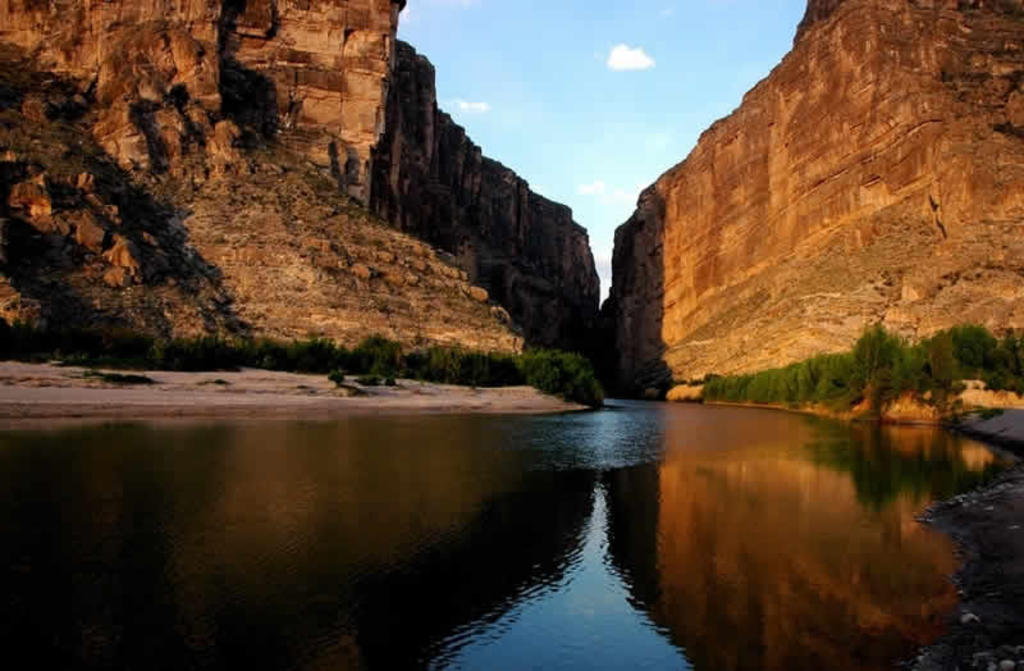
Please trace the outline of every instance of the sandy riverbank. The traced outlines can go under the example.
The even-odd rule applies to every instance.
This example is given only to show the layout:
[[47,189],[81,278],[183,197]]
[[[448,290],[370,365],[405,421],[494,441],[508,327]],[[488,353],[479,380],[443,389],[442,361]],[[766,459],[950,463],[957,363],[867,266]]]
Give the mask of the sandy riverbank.
[[151,384],[117,384],[90,375],[88,368],[0,361],[0,421],[7,424],[28,420],[83,418],[116,419],[189,417],[208,418],[328,418],[353,414],[426,413],[542,414],[582,410],[584,406],[568,403],[525,386],[487,389],[399,380],[395,387],[365,387],[352,382],[349,389],[339,389],[324,376],[247,369],[237,372],[110,371],[144,376],[153,380]]

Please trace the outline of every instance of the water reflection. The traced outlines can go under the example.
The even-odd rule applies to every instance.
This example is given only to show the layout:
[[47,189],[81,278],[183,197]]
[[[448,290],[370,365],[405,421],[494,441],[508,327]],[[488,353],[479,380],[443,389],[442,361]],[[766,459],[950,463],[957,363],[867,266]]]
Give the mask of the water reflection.
[[854,427],[785,414],[716,408],[677,413],[667,419],[664,461],[620,471],[610,476],[609,506],[620,523],[611,536],[612,556],[628,579],[637,603],[672,637],[698,669],[882,669],[939,635],[943,616],[956,601],[948,576],[955,567],[949,540],[915,523],[914,516],[933,494],[945,496],[997,469],[995,457],[983,448],[936,430]]
[[835,667],[854,669],[882,667],[935,634],[954,597],[946,579],[954,564],[948,541],[916,525],[912,516],[929,500],[973,484],[1000,466],[984,447],[937,432],[853,428],[791,415],[746,410],[626,405],[614,411],[540,418],[478,417],[356,418],[342,422],[108,426],[0,434],[0,593],[0,639],[9,654],[28,653],[43,668],[523,668],[617,668],[626,663],[644,668],[763,669]]

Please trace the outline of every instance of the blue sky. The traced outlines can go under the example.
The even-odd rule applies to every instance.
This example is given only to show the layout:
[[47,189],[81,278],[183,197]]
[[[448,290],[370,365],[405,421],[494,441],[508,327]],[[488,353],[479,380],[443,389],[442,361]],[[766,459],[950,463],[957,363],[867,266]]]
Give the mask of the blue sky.
[[399,35],[435,64],[439,105],[461,124],[486,154],[515,170],[540,194],[572,207],[576,221],[587,227],[602,281],[602,296],[607,294],[614,231],[633,211],[639,191],[688,154],[702,131],[738,106],[744,93],[765,76],[789,49],[807,0],[409,0],[400,20]]

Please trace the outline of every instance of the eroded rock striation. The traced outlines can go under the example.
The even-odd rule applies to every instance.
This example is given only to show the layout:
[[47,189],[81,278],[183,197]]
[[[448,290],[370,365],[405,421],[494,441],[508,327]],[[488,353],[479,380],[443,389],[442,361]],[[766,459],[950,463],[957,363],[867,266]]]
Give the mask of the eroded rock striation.
[[732,115],[713,124],[686,160],[667,172],[642,194],[637,212],[616,233],[612,288],[603,315],[613,332],[620,383],[633,389],[713,373],[733,373],[781,365],[819,353],[848,348],[866,324],[877,322],[908,336],[922,336],[957,323],[976,322],[997,330],[1024,327],[1024,12],[1020,1],[884,0],[811,0],[792,50]]
[[375,154],[371,207],[385,219],[455,255],[472,280],[481,285],[523,326],[529,342],[583,348],[596,322],[599,294],[599,283],[586,230],[573,221],[571,209],[532,192],[525,180],[501,164],[486,157],[452,118],[437,107],[434,67],[408,45],[400,42],[388,104],[385,132]]

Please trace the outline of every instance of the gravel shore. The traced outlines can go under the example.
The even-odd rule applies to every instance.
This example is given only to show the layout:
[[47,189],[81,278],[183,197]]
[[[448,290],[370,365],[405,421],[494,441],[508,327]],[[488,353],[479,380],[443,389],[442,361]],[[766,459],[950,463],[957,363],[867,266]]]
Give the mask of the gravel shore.
[[[951,616],[948,633],[934,645],[927,648],[908,666],[916,671],[1024,671],[1024,466],[1019,465],[982,488],[934,505],[923,514],[922,521],[952,536],[957,543],[963,563],[954,578],[960,597],[958,608]],[[1024,411],[1011,409],[987,420],[978,418],[965,422],[958,431],[1024,456]]]

